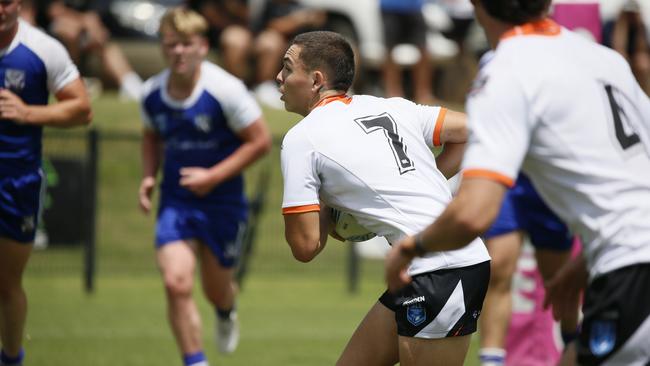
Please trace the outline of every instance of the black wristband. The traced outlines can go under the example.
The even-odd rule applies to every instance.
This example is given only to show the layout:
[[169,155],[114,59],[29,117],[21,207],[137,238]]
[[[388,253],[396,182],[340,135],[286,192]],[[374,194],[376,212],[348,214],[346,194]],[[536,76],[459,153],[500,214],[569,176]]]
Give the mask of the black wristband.
[[428,251],[424,245],[423,240],[423,236],[421,232],[414,237],[415,246],[414,244],[414,251],[416,255],[420,257],[426,254]]
[[410,248],[406,248],[403,246],[400,247],[402,253],[407,256],[412,257],[420,257],[426,254],[428,251],[423,244],[422,235],[421,233],[414,236],[414,246]]

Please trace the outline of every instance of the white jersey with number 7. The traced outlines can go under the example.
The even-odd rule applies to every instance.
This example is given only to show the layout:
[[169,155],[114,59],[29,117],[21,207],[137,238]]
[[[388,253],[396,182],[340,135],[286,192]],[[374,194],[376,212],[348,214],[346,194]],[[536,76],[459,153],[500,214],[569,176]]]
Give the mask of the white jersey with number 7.
[[[385,99],[362,95],[339,98],[316,108],[288,132],[284,139],[281,154],[284,183],[283,214],[289,214],[317,210],[321,201],[330,206],[350,213],[366,228],[394,243],[404,236],[420,232],[442,212],[452,197],[446,179],[436,166],[435,158],[430,149],[439,138],[440,128],[445,112],[444,108],[417,105],[402,98]],[[415,260],[409,269],[409,274],[413,275],[440,269],[464,267],[490,260],[484,244],[477,238],[465,248],[452,251],[433,253]]]

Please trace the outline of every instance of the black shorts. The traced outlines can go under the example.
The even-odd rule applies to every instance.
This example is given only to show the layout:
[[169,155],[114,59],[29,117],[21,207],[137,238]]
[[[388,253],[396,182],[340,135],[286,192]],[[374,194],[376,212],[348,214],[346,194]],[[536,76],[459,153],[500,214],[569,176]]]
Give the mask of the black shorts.
[[411,44],[420,47],[426,47],[426,37],[427,29],[425,21],[421,12],[409,13],[384,12],[382,14],[382,18],[384,25],[384,34],[386,46],[390,49],[399,44]]
[[468,335],[476,331],[478,318],[481,312],[490,276],[490,262],[486,261],[472,266],[434,271],[414,276],[412,282],[397,294],[392,294],[387,291],[378,299],[382,304],[394,312],[399,335],[403,336],[429,339]]
[[650,262],[626,267],[610,272],[595,279],[588,287],[585,293],[583,310],[584,318],[581,332],[578,341],[578,361],[580,365],[650,365]]

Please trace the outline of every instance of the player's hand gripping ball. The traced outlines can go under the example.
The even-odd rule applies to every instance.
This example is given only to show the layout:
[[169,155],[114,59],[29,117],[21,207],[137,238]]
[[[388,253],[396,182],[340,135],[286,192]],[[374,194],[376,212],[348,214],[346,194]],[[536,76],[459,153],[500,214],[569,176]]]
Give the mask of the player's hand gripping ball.
[[354,242],[360,242],[368,240],[376,236],[376,234],[370,231],[358,223],[356,219],[351,215],[345,212],[340,211],[334,208],[330,208],[331,212],[330,213],[331,217],[335,224],[334,232],[339,237],[347,241]]

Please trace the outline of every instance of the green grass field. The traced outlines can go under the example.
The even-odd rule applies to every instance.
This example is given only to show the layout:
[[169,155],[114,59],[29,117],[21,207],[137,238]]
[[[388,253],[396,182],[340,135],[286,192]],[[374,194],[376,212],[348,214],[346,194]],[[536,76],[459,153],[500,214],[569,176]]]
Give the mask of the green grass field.
[[[25,345],[27,352],[26,365],[68,366],[73,365],[113,366],[180,365],[180,358],[167,323],[163,290],[154,262],[153,237],[153,217],[142,216],[137,208],[136,194],[140,176],[139,146],[137,141],[103,139],[100,145],[97,245],[98,275],[94,294],[84,294],[82,279],[82,251],[77,247],[57,246],[34,252],[27,271],[25,283],[30,303]],[[219,355],[213,343],[213,312],[196,287],[196,293],[204,323],[205,349],[212,365],[270,366],[313,365],[333,365],[356,326],[383,290],[383,262],[362,260],[359,292],[349,293],[346,278],[347,248],[334,240],[313,263],[303,264],[294,260],[283,238],[280,208],[282,186],[277,147],[266,160],[253,167],[246,175],[252,184],[262,163],[272,165],[268,197],[259,225],[255,250],[239,301],[242,336],[239,349],[229,357]],[[139,108],[133,103],[123,103],[110,94],[94,101],[94,126],[103,134],[109,132],[140,133]],[[298,116],[276,111],[266,111],[267,119],[277,139],[297,120]],[[466,365],[476,365],[475,338]],[[46,150],[67,148],[46,146]]]

